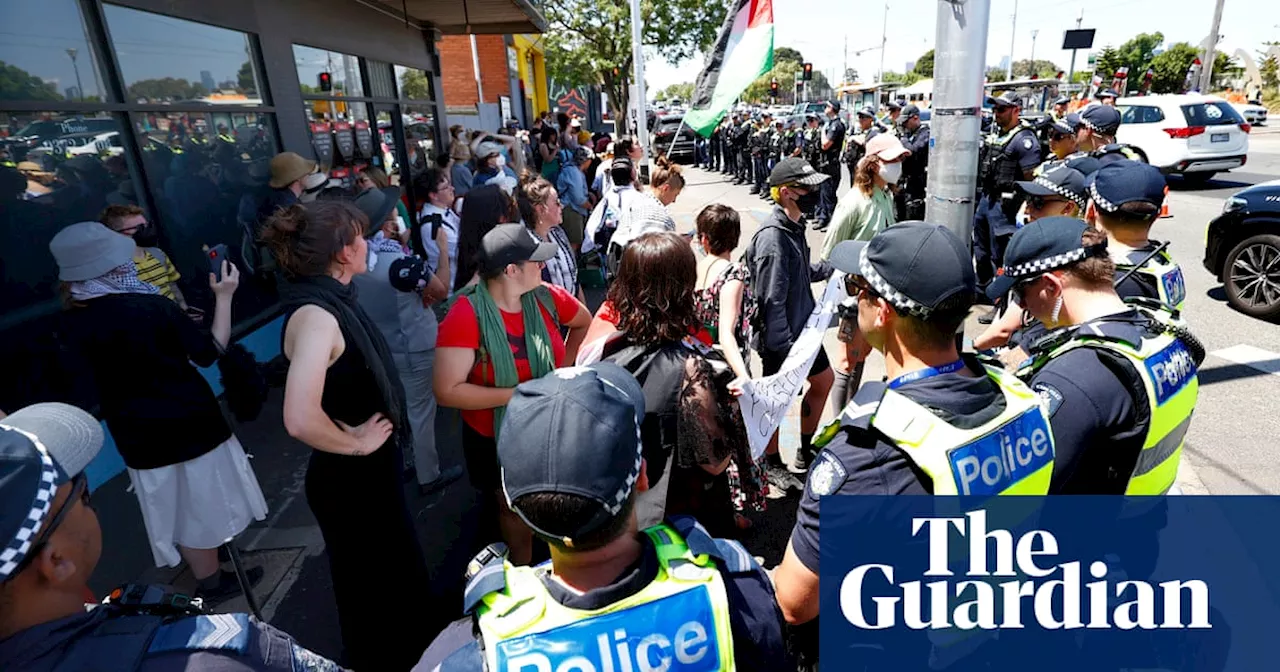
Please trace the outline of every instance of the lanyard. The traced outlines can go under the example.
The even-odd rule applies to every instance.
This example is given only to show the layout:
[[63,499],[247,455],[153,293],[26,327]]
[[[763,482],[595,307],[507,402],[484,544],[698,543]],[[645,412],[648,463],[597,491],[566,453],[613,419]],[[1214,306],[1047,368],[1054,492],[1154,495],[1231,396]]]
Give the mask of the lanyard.
[[905,374],[896,378],[889,382],[889,389],[896,389],[905,384],[945,374],[953,373],[965,367],[963,359],[938,367],[930,367]]

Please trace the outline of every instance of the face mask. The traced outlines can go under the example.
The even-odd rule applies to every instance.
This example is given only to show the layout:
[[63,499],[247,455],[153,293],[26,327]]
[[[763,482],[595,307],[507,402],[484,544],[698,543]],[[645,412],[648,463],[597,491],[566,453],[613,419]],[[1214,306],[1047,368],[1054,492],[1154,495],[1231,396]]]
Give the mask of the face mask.
[[803,211],[808,211],[817,206],[820,199],[820,195],[817,189],[812,189],[806,194],[797,198],[796,201],[797,206]]
[[396,222],[398,233],[402,234],[407,231],[407,225],[402,216],[397,213],[396,218]]
[[499,154],[496,159],[496,166],[500,169],[506,165],[506,160],[503,155]]
[[1020,211],[1017,215],[1015,219],[1015,227],[1019,229],[1023,228],[1029,221],[1027,216],[1024,211]]
[[139,247],[155,247],[159,244],[158,234],[154,225],[147,224],[138,228],[134,233],[133,238]]
[[879,168],[878,172],[880,176],[888,184],[893,185],[897,183],[902,174],[902,163],[883,163]]

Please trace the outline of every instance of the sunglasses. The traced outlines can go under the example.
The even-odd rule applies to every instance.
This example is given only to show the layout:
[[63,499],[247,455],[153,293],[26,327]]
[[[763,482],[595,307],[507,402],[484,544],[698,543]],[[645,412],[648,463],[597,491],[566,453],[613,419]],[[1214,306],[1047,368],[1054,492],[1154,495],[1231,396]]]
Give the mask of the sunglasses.
[[1025,293],[1028,288],[1037,281],[1044,277],[1044,275],[1039,275],[1034,277],[1016,282],[1011,288],[1011,295],[1015,303],[1019,305],[1025,305]]
[[1030,208],[1038,210],[1045,208],[1048,204],[1055,203],[1066,203],[1071,202],[1064,199],[1059,198],[1035,195],[1027,196],[1027,203]]
[[72,479],[72,491],[61,507],[49,518],[32,544],[29,550],[17,567],[9,576],[15,576],[25,568],[42,550],[78,500],[86,506],[91,506],[87,478],[84,474],[79,474]]
[[1051,133],[1049,137],[1051,141],[1059,141],[1073,136],[1068,134],[1056,133]]
[[845,276],[844,281],[847,294],[853,298],[865,292],[872,299],[880,297],[879,295],[866,280],[864,277],[850,274]]

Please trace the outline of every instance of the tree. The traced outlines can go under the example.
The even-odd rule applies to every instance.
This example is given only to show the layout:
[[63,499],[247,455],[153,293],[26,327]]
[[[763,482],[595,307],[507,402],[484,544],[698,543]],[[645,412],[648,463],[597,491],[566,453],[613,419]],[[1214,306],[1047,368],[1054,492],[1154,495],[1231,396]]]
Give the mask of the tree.
[[238,87],[241,92],[247,94],[257,94],[257,88],[252,66],[250,61],[246,60],[239,69],[237,76]]
[[24,100],[47,101],[62,100],[63,96],[56,90],[54,84],[48,83],[20,68],[0,61],[0,100]]
[[935,49],[930,49],[918,58],[912,71],[921,78],[930,78],[934,76]]
[[1027,59],[1024,59],[1014,62],[1012,70],[1014,78],[1029,78],[1034,75],[1043,78],[1053,78],[1056,73],[1061,70],[1057,65],[1050,61],[1036,59],[1034,63]]
[[688,102],[692,97],[695,85],[691,82],[672,84],[654,95],[656,100],[666,100],[677,99]]
[[858,71],[854,68],[850,67],[845,69],[844,76],[844,83],[850,83],[857,82],[859,78]]
[[987,68],[985,75],[988,82],[1002,82],[1006,80],[1006,69],[996,66],[991,66]]
[[[778,47],[773,51],[774,67],[753,82],[746,88],[741,96],[743,100],[762,103],[768,101],[771,81],[776,78],[779,83],[780,101],[794,100],[795,82],[801,77],[803,57],[797,50],[787,47]],[[828,98],[834,93],[831,84],[820,70],[814,69],[808,87],[810,100]]]
[[1169,46],[1166,50],[1153,58],[1150,66],[1154,73],[1151,93],[1181,93],[1188,70],[1198,56],[1200,50],[1186,42],[1180,42]]
[[900,73],[889,71],[883,72],[881,78],[883,82],[894,83],[900,83],[905,86],[911,86],[923,77],[914,71],[905,73]]
[[[629,3],[619,2],[598,3],[587,0],[547,0],[541,5],[550,29],[544,34],[549,78],[566,87],[600,84],[607,96],[620,133],[629,129],[628,101],[629,87],[632,83],[631,25]],[[644,46],[674,64],[708,50],[717,35],[726,11],[724,4],[715,0],[643,0],[641,4]]]
[[775,64],[781,61],[790,61],[801,64],[804,62],[802,55],[798,50],[788,47],[775,47],[773,54]]
[[1275,56],[1261,52],[1259,55],[1258,69],[1262,82],[1264,88],[1275,90],[1280,87],[1280,60]]
[[1164,35],[1158,31],[1153,33],[1141,33],[1123,44],[1118,48],[1105,47],[1097,59],[1095,72],[1097,72],[1107,85],[1120,67],[1128,67],[1128,76],[1132,82],[1140,78],[1151,64],[1155,56],[1155,50],[1164,42]]
[[401,98],[413,100],[431,100],[430,83],[427,76],[423,71],[412,68],[404,68],[399,85]]
[[152,101],[167,100],[174,101],[195,99],[208,95],[208,90],[200,83],[192,83],[185,79],[168,77],[139,80],[130,85],[128,91],[130,99],[146,99]]

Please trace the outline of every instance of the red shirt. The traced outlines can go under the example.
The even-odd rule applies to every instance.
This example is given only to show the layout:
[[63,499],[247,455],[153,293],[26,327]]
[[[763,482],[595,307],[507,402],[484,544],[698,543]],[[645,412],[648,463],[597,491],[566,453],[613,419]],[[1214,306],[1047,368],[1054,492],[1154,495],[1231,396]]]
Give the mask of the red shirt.
[[[440,324],[436,343],[437,347],[454,347],[479,350],[481,341],[477,315],[468,298],[460,297]],[[500,310],[515,363],[519,382],[533,379],[524,338],[524,318],[521,312],[511,313]],[[561,324],[569,322],[577,314],[580,304],[575,297],[562,288],[544,282],[543,286],[550,291]],[[485,437],[493,437],[493,409],[461,410],[462,419],[473,429]],[[551,340],[556,366],[560,363],[565,353],[565,344],[554,319],[540,303],[539,308]],[[467,378],[468,383],[494,387],[494,369],[491,362],[481,362],[479,356]]]
[[[617,327],[621,318],[611,302],[606,299],[601,305],[597,312],[596,317],[612,324]],[[712,347],[717,344],[711,336],[710,332],[703,326],[691,327],[689,333],[702,342]]]

